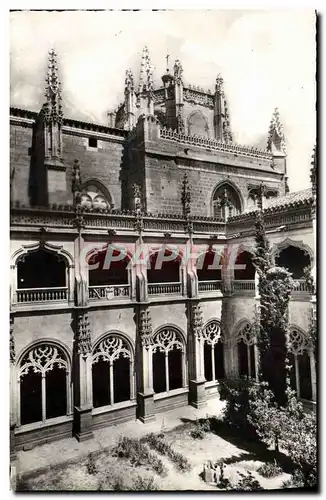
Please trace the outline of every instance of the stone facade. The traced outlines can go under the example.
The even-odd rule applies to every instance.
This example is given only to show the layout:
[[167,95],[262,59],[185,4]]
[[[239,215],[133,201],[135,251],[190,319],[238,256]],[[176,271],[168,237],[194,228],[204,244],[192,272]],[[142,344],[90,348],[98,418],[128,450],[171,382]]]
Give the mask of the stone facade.
[[[154,89],[149,68],[149,53],[143,53],[141,79],[137,92],[131,73],[126,74],[125,103],[110,115],[110,126],[85,123],[60,116],[60,109],[44,108],[39,113],[11,108],[11,325],[10,329],[11,363],[11,445],[13,450],[73,434],[80,440],[87,439],[95,428],[137,418],[145,423],[167,409],[187,404],[202,408],[209,397],[218,397],[220,378],[238,379],[243,368],[239,358],[242,329],[252,323],[257,302],[257,284],[253,275],[242,278],[234,266],[240,250],[252,254],[256,201],[252,193],[265,186],[262,204],[268,234],[275,258],[286,248],[297,248],[315,264],[315,250],[313,198],[310,192],[294,198],[286,194],[286,170],[283,137],[278,115],[273,118],[266,152],[233,143],[224,91],[220,80],[212,93],[183,86],[181,64],[176,62],[173,77],[168,71],[163,77],[163,88]],[[128,264],[120,281],[104,282],[101,276],[95,284],[87,255],[98,255],[111,244],[125,247]],[[178,247],[177,272],[172,279],[153,280],[145,258],[132,259],[147,249],[149,257],[157,254],[162,246]],[[308,333],[312,296],[301,278],[290,302],[290,324],[304,335]],[[62,280],[55,285],[31,284],[27,265],[40,251],[45,259],[57,258]],[[234,256],[214,279],[201,279],[197,258],[213,249],[226,249]],[[40,416],[31,415],[25,400],[32,380],[29,361],[37,355],[40,377],[34,381],[39,391]],[[53,406],[51,392],[60,386],[64,394],[63,407]],[[201,136],[193,132],[204,123],[208,124]],[[61,352],[62,361],[56,362],[55,352]],[[49,141],[59,149],[44,148]],[[251,342],[244,343],[250,357]],[[195,256],[185,259],[189,249]],[[107,392],[101,381],[107,382]]]

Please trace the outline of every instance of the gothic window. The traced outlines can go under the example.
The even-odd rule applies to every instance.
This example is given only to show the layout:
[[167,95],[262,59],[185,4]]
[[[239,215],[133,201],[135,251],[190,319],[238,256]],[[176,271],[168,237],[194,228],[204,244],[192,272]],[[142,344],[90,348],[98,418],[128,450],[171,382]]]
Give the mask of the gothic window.
[[214,320],[208,323],[203,330],[204,350],[204,370],[206,381],[215,381],[219,379],[223,379],[225,375],[224,370],[224,351],[223,336],[221,335],[220,324]]
[[308,341],[303,332],[293,328],[289,333],[289,343],[288,341],[289,358],[291,366],[290,378],[292,387],[296,392],[298,397],[303,399],[312,400],[311,366],[311,356],[313,356],[311,346]]
[[209,137],[209,128],[206,120],[202,113],[199,111],[195,111],[189,116],[188,121],[188,135],[194,135],[204,137]]
[[255,273],[256,269],[252,261],[252,254],[246,251],[242,251],[237,257],[235,262],[234,275],[234,280],[255,280]]
[[45,288],[66,287],[66,263],[56,254],[40,248],[36,251],[24,255],[17,265],[17,289]]
[[108,245],[106,248],[99,251],[92,252],[88,257],[89,273],[89,286],[119,285],[128,284],[129,272],[129,264],[130,260],[128,256],[123,257],[119,251]]
[[59,347],[53,344],[47,343],[43,343],[33,347],[25,354],[20,363],[18,374],[20,406],[20,411],[19,420],[21,425],[30,424],[36,422],[44,422],[50,419],[66,415],[70,413],[70,380],[68,360],[63,350]]
[[153,380],[154,392],[157,393],[168,392],[185,386],[185,376],[184,372],[185,366],[185,350],[184,343],[179,333],[171,327],[167,327],[158,331],[154,336],[153,351]]
[[117,334],[111,334],[98,343],[93,352],[92,361],[93,404],[94,408],[113,405],[120,402],[132,400],[134,397],[134,378],[133,358],[131,349],[127,342]]
[[238,194],[234,188],[230,185],[226,183],[218,187],[213,194],[212,207],[213,216],[218,219],[225,220],[229,217],[237,215],[241,213],[241,202]]
[[93,181],[93,183],[89,183],[83,186],[81,198],[81,205],[89,209],[91,208],[106,209],[111,208],[112,204],[110,195],[107,190],[98,185]]
[[151,255],[150,255],[148,268],[147,271],[147,275],[148,283],[178,283],[181,281],[180,274],[180,257],[178,256],[173,257],[172,251],[167,248],[163,248],[164,254],[157,252]]
[[255,348],[256,338],[251,324],[246,322],[240,329],[237,335],[238,354],[239,368],[239,373],[241,377],[252,378],[256,378],[258,374],[256,372],[256,355]]
[[221,266],[222,260],[220,256],[219,252],[215,252],[212,248],[212,250],[208,250],[205,254],[201,254],[198,258],[196,263],[197,275],[199,281],[203,281],[216,280],[221,281]]
[[304,278],[304,269],[311,265],[310,256],[303,250],[297,247],[291,245],[281,250],[281,251],[277,257],[276,255],[275,262],[277,266],[284,267],[290,271],[294,279]]

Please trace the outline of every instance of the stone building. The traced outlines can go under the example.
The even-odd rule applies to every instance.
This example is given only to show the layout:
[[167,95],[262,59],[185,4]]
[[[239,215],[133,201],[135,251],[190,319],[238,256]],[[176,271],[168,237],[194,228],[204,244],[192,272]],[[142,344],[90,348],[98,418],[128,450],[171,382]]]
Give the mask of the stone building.
[[220,379],[257,376],[257,350],[252,326],[258,295],[252,256],[254,249],[254,225],[256,211],[262,209],[275,263],[289,268],[297,282],[289,307],[293,386],[304,401],[316,402],[316,375],[314,354],[307,338],[315,301],[304,278],[303,269],[311,265],[314,275],[316,256],[315,175],[312,189],[288,193],[285,141],[278,111],[273,114],[265,150],[237,145],[233,140],[222,76],[217,76],[215,90],[209,91],[185,84],[180,60],[162,76],[162,87],[154,88],[149,52],[144,48],[138,85],[130,70],[126,72],[124,101],[115,112],[108,113],[109,126],[83,122],[63,117],[56,54],[50,51],[44,103],[39,113],[15,108],[10,108],[11,276],[10,296],[11,452],[54,439],[70,436],[83,440],[91,437],[93,429],[137,418],[146,424],[160,412],[182,405],[204,406],[209,398],[218,397]]

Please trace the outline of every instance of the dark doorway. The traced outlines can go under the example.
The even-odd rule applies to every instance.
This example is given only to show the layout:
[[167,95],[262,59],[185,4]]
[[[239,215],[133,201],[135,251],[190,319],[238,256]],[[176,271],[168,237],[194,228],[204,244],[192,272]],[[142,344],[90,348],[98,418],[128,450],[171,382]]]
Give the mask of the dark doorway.
[[41,288],[66,287],[66,266],[64,261],[60,260],[56,254],[41,249],[26,255],[24,261],[19,261],[17,266],[18,280],[17,286],[19,289],[32,288]]

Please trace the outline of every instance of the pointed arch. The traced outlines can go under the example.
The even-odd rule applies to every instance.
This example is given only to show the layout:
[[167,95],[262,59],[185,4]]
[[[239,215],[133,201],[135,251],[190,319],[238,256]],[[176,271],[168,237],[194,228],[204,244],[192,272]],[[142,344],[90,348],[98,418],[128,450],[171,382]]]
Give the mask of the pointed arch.
[[290,376],[291,388],[296,391],[297,397],[307,400],[313,400],[313,380],[312,371],[315,367],[315,363],[313,349],[309,338],[305,331],[296,325],[292,324],[289,326],[288,337],[288,355],[291,367]]
[[[236,215],[243,212],[244,208],[244,200],[240,190],[234,182],[230,179],[224,179],[216,184],[212,191],[210,203],[211,211],[211,215],[220,219],[224,219],[230,216]],[[228,201],[228,210],[224,208],[223,201],[221,202],[225,196],[226,193]]]
[[89,177],[91,178],[86,178],[82,184],[82,204],[84,198],[84,203],[93,207],[106,208],[110,209],[114,207],[114,201],[112,196],[108,188],[101,182],[98,179]]
[[188,135],[195,135],[201,137],[209,137],[209,127],[207,119],[201,110],[198,109],[193,111],[188,115],[187,120],[187,131]]

